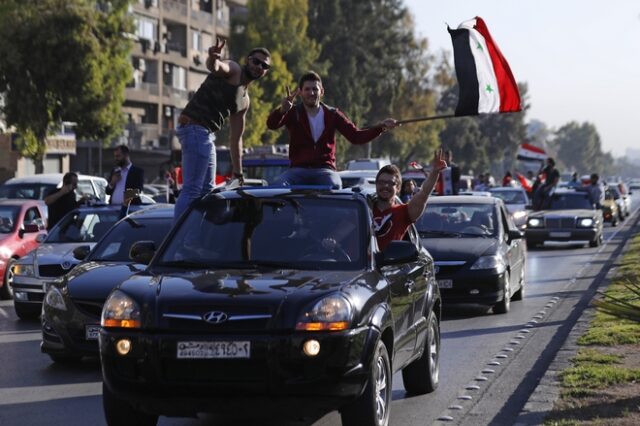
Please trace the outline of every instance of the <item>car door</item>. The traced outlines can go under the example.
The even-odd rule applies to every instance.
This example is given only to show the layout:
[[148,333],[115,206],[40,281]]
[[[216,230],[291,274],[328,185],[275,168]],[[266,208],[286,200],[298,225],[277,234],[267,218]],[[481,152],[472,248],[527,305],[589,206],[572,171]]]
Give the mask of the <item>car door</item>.
[[500,205],[498,210],[501,218],[501,225],[503,230],[501,236],[504,247],[507,263],[511,272],[510,276],[512,292],[517,288],[519,288],[521,282],[524,278],[525,246],[523,239],[510,239],[508,235],[509,230],[518,230],[509,214],[508,214],[504,205]]

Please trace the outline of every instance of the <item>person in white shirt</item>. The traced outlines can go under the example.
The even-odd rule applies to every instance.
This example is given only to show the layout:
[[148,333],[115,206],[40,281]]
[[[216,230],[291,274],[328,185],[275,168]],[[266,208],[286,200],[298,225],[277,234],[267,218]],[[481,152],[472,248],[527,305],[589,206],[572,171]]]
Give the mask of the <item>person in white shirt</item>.
[[135,191],[142,192],[144,183],[144,170],[133,165],[130,160],[129,150],[127,146],[122,145],[115,148],[114,153],[114,158],[116,167],[111,171],[109,182],[106,193],[111,196],[110,200],[110,204],[117,205],[126,205],[130,202],[134,204],[140,202],[135,199],[126,196],[127,190],[131,190],[129,195]]

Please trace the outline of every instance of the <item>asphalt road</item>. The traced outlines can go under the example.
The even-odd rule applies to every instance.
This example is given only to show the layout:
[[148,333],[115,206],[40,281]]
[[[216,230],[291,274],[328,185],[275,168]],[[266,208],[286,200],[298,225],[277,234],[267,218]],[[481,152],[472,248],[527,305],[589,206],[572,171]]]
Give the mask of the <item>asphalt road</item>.
[[[437,391],[426,396],[406,397],[400,374],[394,375],[391,425],[463,424],[468,425],[497,424],[513,424],[517,416],[584,307],[592,297],[596,284],[612,266],[612,261],[620,251],[631,221],[636,221],[637,213],[615,228],[605,225],[605,245],[596,249],[559,244],[529,251],[526,294],[523,301],[511,303],[511,312],[505,315],[495,315],[489,310],[476,306],[446,306],[442,324],[441,382]],[[19,321],[15,315],[11,301],[0,301],[0,425],[66,425],[70,426],[104,425],[101,397],[101,376],[98,359],[89,359],[78,365],[64,366],[54,364],[39,351],[40,335],[39,321]],[[247,412],[230,418],[207,415],[197,419],[160,418],[159,425],[201,426],[206,425],[247,425],[284,424],[281,420],[264,418],[247,407]],[[340,425],[339,415],[335,411],[319,419],[292,422],[288,424],[323,426]],[[634,212],[640,203],[634,201]]]

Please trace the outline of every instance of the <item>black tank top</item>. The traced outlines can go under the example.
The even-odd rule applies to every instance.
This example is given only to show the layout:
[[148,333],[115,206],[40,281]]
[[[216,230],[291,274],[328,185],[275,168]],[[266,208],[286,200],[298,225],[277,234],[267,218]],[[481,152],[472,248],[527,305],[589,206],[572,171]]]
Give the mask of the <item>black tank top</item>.
[[205,125],[213,132],[217,131],[222,127],[224,120],[232,114],[247,108],[249,104],[249,99],[246,87],[241,85],[235,86],[226,82],[224,78],[214,76],[210,73],[196,92],[183,111],[186,116]]

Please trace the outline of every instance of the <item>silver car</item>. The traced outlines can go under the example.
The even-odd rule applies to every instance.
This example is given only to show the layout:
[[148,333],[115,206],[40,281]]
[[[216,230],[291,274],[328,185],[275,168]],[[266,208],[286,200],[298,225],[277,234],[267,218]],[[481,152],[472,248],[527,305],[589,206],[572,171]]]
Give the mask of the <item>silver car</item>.
[[526,227],[528,216],[529,199],[525,190],[520,187],[497,187],[489,189],[492,196],[502,199],[508,212],[512,217],[515,224],[520,230],[524,230]]

